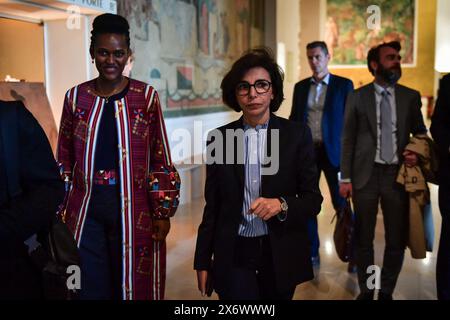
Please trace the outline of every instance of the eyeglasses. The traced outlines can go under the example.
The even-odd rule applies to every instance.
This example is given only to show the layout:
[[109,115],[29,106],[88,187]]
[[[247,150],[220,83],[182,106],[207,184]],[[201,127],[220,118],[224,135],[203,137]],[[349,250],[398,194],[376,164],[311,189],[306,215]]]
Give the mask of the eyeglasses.
[[252,86],[253,87],[255,88],[256,93],[261,94],[267,93],[270,90],[272,83],[266,80],[258,80],[253,84],[249,84],[248,82],[244,81],[239,83],[236,88],[236,94],[240,96],[245,96],[249,94]]

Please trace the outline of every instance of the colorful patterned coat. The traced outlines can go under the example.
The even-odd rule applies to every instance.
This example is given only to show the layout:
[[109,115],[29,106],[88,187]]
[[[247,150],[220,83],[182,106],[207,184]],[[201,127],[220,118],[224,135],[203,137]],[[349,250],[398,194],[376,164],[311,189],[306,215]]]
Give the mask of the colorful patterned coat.
[[[174,215],[179,202],[180,178],[171,161],[163,117],[157,92],[154,88],[145,83],[130,79],[129,91],[123,99],[115,101],[115,116],[118,138],[119,167],[122,221],[123,257],[122,267],[123,273],[123,296],[125,300],[156,300],[164,298],[166,259],[166,249],[165,242],[152,241],[152,218],[166,218]],[[94,157],[99,127],[99,121],[106,99],[94,95],[94,79],[70,89],[66,94],[61,122],[57,155],[63,179],[71,183],[64,205],[64,218],[79,245],[82,235],[93,184]]]

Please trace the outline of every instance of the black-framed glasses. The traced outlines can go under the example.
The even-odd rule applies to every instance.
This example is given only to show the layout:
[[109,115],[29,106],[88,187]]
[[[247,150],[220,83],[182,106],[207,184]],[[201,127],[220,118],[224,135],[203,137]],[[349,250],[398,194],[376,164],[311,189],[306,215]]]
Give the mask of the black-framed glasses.
[[262,80],[258,80],[253,84],[251,84],[245,81],[239,83],[236,88],[236,94],[240,96],[245,96],[249,94],[252,86],[253,87],[254,87],[256,92],[259,94],[263,94],[268,92],[270,90],[272,83],[267,80],[264,80],[260,79]]

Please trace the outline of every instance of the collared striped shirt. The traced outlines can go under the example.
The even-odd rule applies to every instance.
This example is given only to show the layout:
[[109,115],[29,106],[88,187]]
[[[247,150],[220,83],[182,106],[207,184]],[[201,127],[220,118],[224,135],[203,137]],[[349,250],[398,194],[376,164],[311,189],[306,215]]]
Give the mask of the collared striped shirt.
[[254,128],[244,123],[244,137],[245,141],[244,145],[245,165],[245,173],[244,200],[242,214],[243,218],[240,224],[238,234],[244,237],[256,237],[269,234],[266,222],[262,219],[253,214],[249,213],[251,205],[255,200],[261,196],[261,160],[264,156],[265,145],[267,140],[267,134],[268,122],[262,125],[258,125]]

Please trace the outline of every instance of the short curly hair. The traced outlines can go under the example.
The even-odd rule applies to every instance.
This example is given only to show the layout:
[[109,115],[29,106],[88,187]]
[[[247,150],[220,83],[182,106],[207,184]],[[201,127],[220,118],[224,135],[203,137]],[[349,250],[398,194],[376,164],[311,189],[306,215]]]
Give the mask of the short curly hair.
[[244,53],[232,66],[221,82],[222,96],[223,102],[229,107],[237,112],[242,110],[238,103],[236,95],[236,88],[244,76],[251,68],[262,67],[269,73],[272,84],[272,89],[274,97],[270,104],[270,112],[276,112],[279,108],[284,99],[283,87],[284,73],[280,66],[276,62],[270,48],[264,47],[252,49]]

